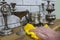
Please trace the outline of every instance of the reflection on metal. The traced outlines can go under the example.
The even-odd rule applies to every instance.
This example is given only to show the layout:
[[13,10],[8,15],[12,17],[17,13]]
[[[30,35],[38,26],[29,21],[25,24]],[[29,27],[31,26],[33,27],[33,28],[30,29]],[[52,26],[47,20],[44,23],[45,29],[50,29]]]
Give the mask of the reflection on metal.
[[48,22],[48,24],[54,24],[53,21],[54,20],[56,19],[56,16],[51,14],[54,10],[55,12],[54,5],[55,4],[51,4],[50,6],[50,1],[47,1],[48,5],[47,4],[47,9],[45,10],[49,13],[46,15],[46,19]]
[[[45,19],[43,19],[43,22],[45,22],[48,21],[48,24],[53,24],[53,20],[55,20],[56,19],[56,16],[51,14],[53,11],[55,11],[54,4],[52,4],[50,5],[50,1],[47,1],[48,4],[47,4],[47,9],[44,8],[44,6],[46,6],[46,5],[42,4],[42,7],[41,7],[41,5],[16,5],[16,3],[11,3],[10,5],[7,4],[7,2],[5,2],[5,0],[2,1],[0,5],[1,5],[1,12],[3,14],[4,22],[5,22],[5,26],[4,29],[1,30],[0,32],[0,35],[8,35],[12,33],[12,30],[10,28],[8,28],[8,24],[7,24],[7,21],[8,19],[7,19],[7,16],[9,16],[11,13],[19,17],[19,18],[22,19],[23,16],[25,16],[26,17],[27,22],[31,23],[31,24],[35,24],[35,25],[38,24],[42,22],[40,20],[41,20],[41,14],[40,14],[41,10],[40,9],[42,8],[42,11],[44,15],[45,15],[44,10],[46,10],[49,13],[45,16],[44,17],[47,17]],[[15,6],[38,6],[39,7],[39,11],[38,12],[34,13],[33,12],[31,13],[31,12],[29,12],[29,10],[26,10],[26,11],[15,11]],[[22,22],[22,20],[20,20],[20,23],[21,23],[21,28],[19,32],[17,32],[17,35],[25,35],[24,30],[23,30],[23,26],[24,24],[27,24]],[[11,8],[10,7],[11,6]],[[12,10],[11,9],[12,8]],[[46,20],[44,21],[44,20]],[[22,0],[23,1],[23,0]],[[41,7],[41,8],[40,7]],[[43,23],[44,24],[44,23]]]
[[44,3],[40,4],[42,5],[42,13],[43,15],[42,22],[43,20],[42,24],[46,24],[47,22],[45,16],[46,16],[45,9],[45,4]]
[[6,1],[4,0],[0,3],[2,3],[1,8],[1,12],[3,16],[5,25],[4,29],[1,30],[0,33],[1,36],[8,35],[12,33],[12,30],[8,28],[7,21],[7,16],[10,15],[11,9],[10,11],[10,6],[6,3],[8,2],[4,2]]
[[[23,29],[24,27],[22,26],[27,23],[23,23],[22,18],[24,16],[26,17],[26,14],[28,14],[30,12],[27,10],[22,12],[22,11],[20,15],[23,15],[20,17],[17,15],[20,18],[20,26],[21,26],[21,29],[19,30],[19,32],[16,33],[17,35],[19,35],[23,37],[25,36],[25,32],[24,32],[24,29]],[[29,20],[26,18],[28,20],[24,22],[27,22]],[[25,13],[26,13],[26,14]],[[24,14],[25,14],[25,15]]]
[[28,12],[26,16],[26,20],[27,19],[29,23],[36,25],[38,25],[40,22],[40,13],[38,12],[33,13],[29,12]]
[[16,3],[11,3],[11,6],[13,13],[15,10]]

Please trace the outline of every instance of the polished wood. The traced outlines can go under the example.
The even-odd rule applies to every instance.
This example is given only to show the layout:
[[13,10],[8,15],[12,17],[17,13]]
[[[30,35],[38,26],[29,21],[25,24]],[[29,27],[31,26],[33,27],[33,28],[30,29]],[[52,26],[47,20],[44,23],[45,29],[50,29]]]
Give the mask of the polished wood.
[[[49,25],[51,29],[52,27],[52,29],[55,28],[56,26],[60,26],[60,20],[59,18],[58,20],[56,20],[54,21],[54,25]],[[56,30],[56,31],[60,31],[60,27],[57,29]]]
[[[15,28],[13,30],[13,34],[6,36],[0,36],[0,40],[35,40],[30,37],[31,36],[26,35],[22,37],[21,35],[16,35],[16,31],[17,33],[20,29],[20,27]],[[53,28],[59,25],[60,25],[60,20],[55,20],[54,22],[55,24],[54,25],[50,25],[51,28]],[[56,29],[59,31],[60,31],[60,28]]]

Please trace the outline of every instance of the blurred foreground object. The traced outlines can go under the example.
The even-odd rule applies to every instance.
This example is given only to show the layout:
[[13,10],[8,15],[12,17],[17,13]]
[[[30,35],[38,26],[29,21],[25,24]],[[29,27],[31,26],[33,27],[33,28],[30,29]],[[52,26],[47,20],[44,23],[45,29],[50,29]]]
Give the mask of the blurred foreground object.
[[[36,27],[29,23],[27,23],[24,27],[25,32],[29,35],[31,35],[31,37],[37,40],[39,39],[40,40],[42,39],[38,38],[34,32],[30,32],[30,30],[37,28]],[[49,28],[49,27],[46,23],[44,26],[45,28]]]

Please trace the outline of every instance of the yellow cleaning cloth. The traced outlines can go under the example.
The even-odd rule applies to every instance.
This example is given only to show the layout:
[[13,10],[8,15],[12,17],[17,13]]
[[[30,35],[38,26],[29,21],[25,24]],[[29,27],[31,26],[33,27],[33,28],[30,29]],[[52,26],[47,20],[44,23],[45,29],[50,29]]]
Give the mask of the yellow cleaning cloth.
[[[36,29],[35,28],[32,24],[28,23],[26,23],[28,24],[24,26],[24,28],[25,32],[29,35],[31,35],[31,37],[38,40],[38,39],[41,40],[41,38],[38,38],[34,32],[28,32],[32,29]],[[46,24],[45,23],[44,27],[48,28],[48,25]]]
[[45,29],[46,28],[51,28],[47,25],[49,24],[44,24]]

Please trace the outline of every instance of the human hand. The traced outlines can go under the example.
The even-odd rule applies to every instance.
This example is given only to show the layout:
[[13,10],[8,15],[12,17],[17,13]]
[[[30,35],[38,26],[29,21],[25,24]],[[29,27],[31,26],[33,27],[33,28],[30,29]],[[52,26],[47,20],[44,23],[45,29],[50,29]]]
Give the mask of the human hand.
[[60,33],[57,32],[49,28],[39,27],[35,28],[37,29],[29,30],[33,32],[39,37],[43,40],[60,40],[60,34],[59,36]]

